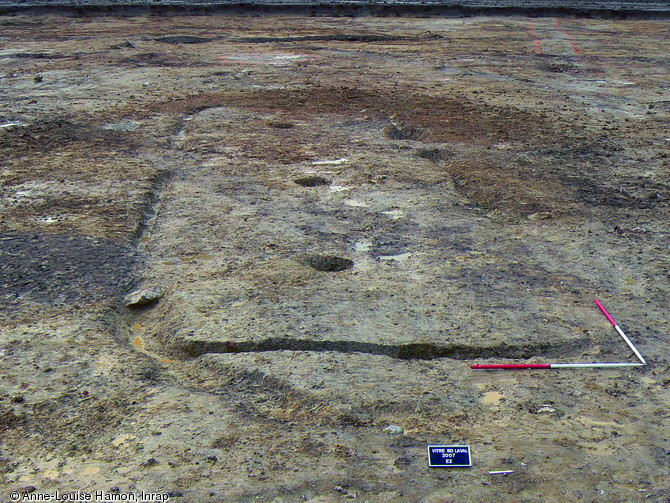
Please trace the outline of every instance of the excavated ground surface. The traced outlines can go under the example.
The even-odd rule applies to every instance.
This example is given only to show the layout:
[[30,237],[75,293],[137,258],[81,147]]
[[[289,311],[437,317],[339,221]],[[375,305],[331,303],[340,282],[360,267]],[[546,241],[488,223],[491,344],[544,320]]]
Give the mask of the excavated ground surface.
[[[504,17],[448,18],[154,16],[82,18],[20,15],[0,18],[0,331],[0,479],[5,502],[12,491],[162,491],[175,501],[367,501],[372,502],[523,501],[670,502],[670,413],[669,302],[670,100],[667,21]],[[598,295],[648,360],[648,367],[611,370],[488,372],[470,370],[473,362],[632,362],[636,359],[593,302]],[[435,443],[469,443],[474,467],[460,470],[428,469],[425,446]],[[165,297],[146,308],[126,308],[122,296],[143,286],[162,288]]]

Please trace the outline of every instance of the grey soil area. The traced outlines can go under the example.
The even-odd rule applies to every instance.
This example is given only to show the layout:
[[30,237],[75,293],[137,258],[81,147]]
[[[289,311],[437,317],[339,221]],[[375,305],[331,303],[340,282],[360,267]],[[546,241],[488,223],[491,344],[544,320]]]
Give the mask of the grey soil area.
[[[171,501],[272,502],[666,502],[670,501],[670,214],[670,41],[667,20],[530,17],[303,17],[298,15],[81,17],[23,14],[0,18],[0,500],[76,491],[122,496],[159,493]],[[641,367],[496,371],[472,370],[475,363],[635,363],[635,356],[593,301],[598,297],[649,362]],[[428,444],[470,444],[471,468],[429,468]],[[124,301],[128,293],[148,288],[142,300]]]

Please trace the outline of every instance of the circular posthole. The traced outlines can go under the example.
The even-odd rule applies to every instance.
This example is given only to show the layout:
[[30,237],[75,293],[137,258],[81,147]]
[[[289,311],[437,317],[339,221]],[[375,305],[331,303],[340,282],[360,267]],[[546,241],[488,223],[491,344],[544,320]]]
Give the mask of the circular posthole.
[[337,272],[346,270],[352,268],[355,263],[349,259],[331,255],[311,255],[304,259],[305,264],[318,271],[327,272]]
[[323,177],[315,175],[300,177],[293,181],[297,184],[306,187],[314,187],[318,186],[329,185],[329,181]]

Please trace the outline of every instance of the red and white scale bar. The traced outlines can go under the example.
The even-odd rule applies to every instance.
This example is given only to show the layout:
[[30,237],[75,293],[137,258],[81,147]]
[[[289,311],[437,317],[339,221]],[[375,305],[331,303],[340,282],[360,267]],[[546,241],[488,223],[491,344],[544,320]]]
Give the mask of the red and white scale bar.
[[643,365],[646,365],[646,361],[630,340],[615,321],[608,311],[605,308],[598,299],[594,299],[596,303],[614,327],[637,357]]
[[476,364],[472,365],[472,369],[548,369],[571,368],[604,368],[627,367],[637,367],[647,365],[645,360],[613,318],[597,298],[595,302],[640,361],[640,363],[616,362],[618,363],[561,363],[539,364]]

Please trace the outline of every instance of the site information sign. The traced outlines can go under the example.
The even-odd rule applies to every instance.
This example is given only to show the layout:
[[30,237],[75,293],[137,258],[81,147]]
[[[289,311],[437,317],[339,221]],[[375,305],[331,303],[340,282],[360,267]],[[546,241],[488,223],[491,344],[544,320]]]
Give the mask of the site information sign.
[[467,445],[428,445],[428,453],[429,467],[467,467],[471,466],[470,447]]

